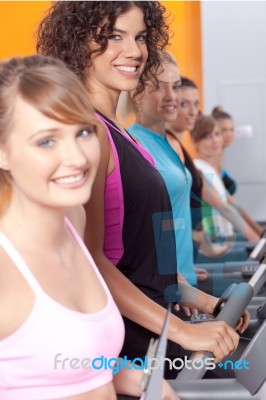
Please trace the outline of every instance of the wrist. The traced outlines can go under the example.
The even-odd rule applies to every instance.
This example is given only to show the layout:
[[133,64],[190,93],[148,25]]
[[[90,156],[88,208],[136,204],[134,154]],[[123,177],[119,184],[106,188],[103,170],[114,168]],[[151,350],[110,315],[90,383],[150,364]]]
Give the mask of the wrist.
[[168,333],[168,338],[178,344],[180,344],[180,337],[181,337],[183,332],[185,329],[187,324],[182,320],[175,315],[173,313],[170,318],[170,321]]
[[209,296],[209,298],[206,303],[205,313],[209,315],[213,315],[213,314],[215,307],[217,304],[219,300],[219,299],[213,296]]

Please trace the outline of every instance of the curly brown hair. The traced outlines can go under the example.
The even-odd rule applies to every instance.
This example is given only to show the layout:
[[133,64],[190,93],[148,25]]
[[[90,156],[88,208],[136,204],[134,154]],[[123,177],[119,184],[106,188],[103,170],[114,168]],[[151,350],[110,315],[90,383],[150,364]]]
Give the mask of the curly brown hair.
[[[147,80],[156,80],[156,72],[160,65],[160,60],[159,51],[163,51],[169,41],[168,26],[164,19],[165,7],[161,5],[158,1],[57,1],[49,10],[47,15],[40,23],[37,34],[37,52],[63,60],[71,70],[75,72],[81,80],[85,83],[87,79],[86,72],[86,68],[91,65],[91,56],[94,52],[103,53],[106,49],[108,45],[108,38],[112,34],[116,20],[118,16],[125,13],[134,6],[138,7],[142,10],[147,31],[147,39],[148,59],[143,72],[140,78],[136,91],[139,95],[144,89]],[[99,48],[95,50],[90,48],[89,43],[94,40],[99,44]],[[101,23],[107,16],[107,22],[101,27]]]

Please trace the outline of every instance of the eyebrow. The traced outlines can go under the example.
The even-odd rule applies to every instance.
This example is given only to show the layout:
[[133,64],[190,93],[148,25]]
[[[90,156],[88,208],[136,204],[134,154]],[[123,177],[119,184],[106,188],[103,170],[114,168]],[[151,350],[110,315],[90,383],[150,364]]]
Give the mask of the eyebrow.
[[[182,83],[181,79],[178,80],[171,83],[176,84],[177,84],[177,83],[181,85]],[[172,82],[166,81],[165,81],[158,79],[158,82],[161,83],[170,83]]]
[[[116,32],[126,34],[127,32],[125,31],[114,27],[113,30],[113,32]],[[141,34],[147,33],[147,29],[143,29],[145,30],[142,30],[137,33],[138,35]]]
[[50,128],[46,129],[41,129],[34,133],[28,138],[31,139],[38,135],[43,133],[48,134],[56,133],[60,131],[60,129],[58,128]]

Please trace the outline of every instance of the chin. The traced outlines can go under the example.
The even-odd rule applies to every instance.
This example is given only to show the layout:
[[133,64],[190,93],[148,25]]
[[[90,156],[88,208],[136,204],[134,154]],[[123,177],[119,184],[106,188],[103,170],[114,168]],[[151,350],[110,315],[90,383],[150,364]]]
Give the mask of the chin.
[[80,190],[80,193],[73,191],[73,193],[66,199],[65,204],[68,207],[74,207],[86,204],[90,199],[91,195],[91,187],[88,191],[88,189],[83,191],[82,193]]
[[188,130],[189,131],[193,130],[195,123],[191,124],[193,123],[189,124],[182,130]]

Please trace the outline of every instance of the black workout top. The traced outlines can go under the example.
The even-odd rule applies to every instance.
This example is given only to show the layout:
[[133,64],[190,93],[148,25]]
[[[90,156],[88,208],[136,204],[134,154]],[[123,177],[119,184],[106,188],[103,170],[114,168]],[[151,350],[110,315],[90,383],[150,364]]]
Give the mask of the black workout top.
[[190,198],[191,215],[192,225],[192,229],[201,229],[202,213],[202,191],[203,185],[201,172],[197,169],[192,159],[189,154],[181,143],[180,144],[184,153],[185,165],[190,172],[192,176],[192,184]]
[[202,219],[202,213],[201,209],[202,205],[202,189],[203,185],[201,172],[197,169],[191,157],[180,141],[173,135],[171,131],[167,130],[166,132],[177,140],[182,149],[184,156],[184,163],[186,167],[190,172],[192,177],[192,183],[190,197],[191,218],[192,222],[192,229],[200,228],[200,224]]
[[[124,275],[152,300],[166,308],[168,302],[174,302],[178,301],[177,282],[176,248],[170,199],[163,179],[157,170],[143,153],[141,146],[132,140],[130,136],[126,137],[110,120],[97,111],[109,131],[108,136],[113,148],[118,155],[120,173],[118,179],[122,180],[116,184],[122,187],[123,205],[124,205],[122,233],[123,253],[116,265]],[[122,355],[145,356],[150,338],[157,336],[124,317],[126,332],[126,337]],[[105,207],[105,213],[108,213],[108,207]],[[109,220],[108,215],[105,214],[105,219]]]

